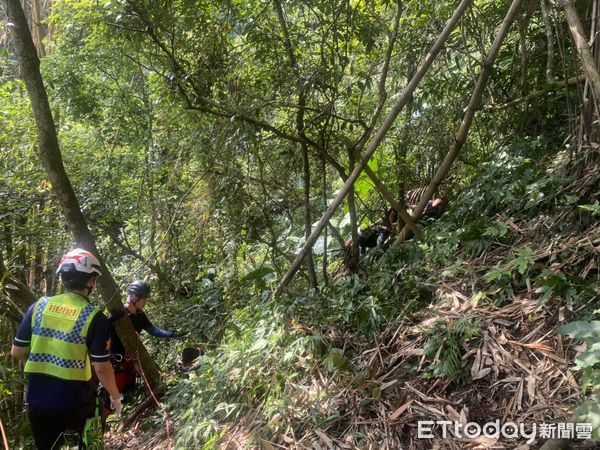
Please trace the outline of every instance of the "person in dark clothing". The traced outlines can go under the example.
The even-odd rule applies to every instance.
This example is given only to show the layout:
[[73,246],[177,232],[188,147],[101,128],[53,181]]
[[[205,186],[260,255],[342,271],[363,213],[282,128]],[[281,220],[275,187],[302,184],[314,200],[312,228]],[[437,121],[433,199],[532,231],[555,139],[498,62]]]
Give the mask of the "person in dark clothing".
[[[125,307],[128,316],[136,332],[139,333],[143,330],[153,336],[163,338],[181,338],[184,334],[158,327],[153,324],[143,310],[151,293],[151,288],[144,280],[136,280],[128,286]],[[125,349],[114,327],[111,327],[110,335],[111,337],[111,343],[112,359],[115,371],[115,376],[118,388],[121,393],[127,388],[135,384],[136,374],[133,362],[126,355]],[[112,323],[116,318],[109,314],[109,321]]]
[[111,408],[119,415],[121,411],[121,400],[110,363],[109,323],[105,315],[90,304],[88,298],[100,273],[100,263],[96,256],[88,251],[78,248],[63,256],[57,271],[65,288],[65,293],[50,297],[42,297],[28,309],[14,339],[11,352],[13,357],[25,363],[24,371],[28,374],[27,404],[35,445],[38,450],[57,449],[64,443],[64,431],[71,430],[78,433],[80,449],[84,444],[84,430],[87,419],[93,417],[96,406],[95,386],[92,380],[92,373],[96,375],[110,396]]
[[390,234],[390,230],[386,227],[379,225],[374,225],[358,231],[358,237],[360,257],[364,257],[369,249],[383,246]]

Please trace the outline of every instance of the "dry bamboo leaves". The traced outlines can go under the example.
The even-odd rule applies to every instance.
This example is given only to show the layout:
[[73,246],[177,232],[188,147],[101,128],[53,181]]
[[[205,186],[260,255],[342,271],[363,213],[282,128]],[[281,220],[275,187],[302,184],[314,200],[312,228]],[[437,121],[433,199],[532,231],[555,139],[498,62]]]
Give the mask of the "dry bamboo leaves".
[[[553,314],[554,303],[550,303],[544,308],[538,309],[535,299],[521,295],[512,303],[501,308],[477,307],[463,294],[452,294],[453,288],[447,284],[442,287],[449,301],[430,309],[420,322],[414,318],[411,327],[394,327],[389,334],[380,336],[377,348],[365,350],[354,360],[355,366],[367,364],[376,371],[373,375],[381,392],[380,399],[355,399],[352,405],[348,393],[337,407],[348,412],[346,434],[364,435],[367,443],[375,443],[375,435],[370,430],[385,434],[388,448],[514,448],[523,442],[506,443],[494,438],[458,440],[451,444],[448,439],[416,440],[416,423],[420,420],[448,420],[463,424],[473,421],[483,423],[494,420],[524,422],[558,421],[568,416],[570,410],[580,402],[581,398],[576,379],[567,367],[576,352],[568,340],[556,336],[550,331],[557,315]],[[463,360],[471,379],[464,387],[437,379],[427,380],[423,378],[429,363],[422,354],[427,340],[427,333],[438,320],[451,322],[468,313],[479,325],[481,338],[466,345]],[[333,437],[335,433],[328,433],[324,436],[318,433],[321,448],[341,448]],[[398,373],[408,364],[414,365],[415,371],[410,381],[398,378]],[[355,391],[357,397],[370,390]],[[382,448],[367,445],[363,448]]]

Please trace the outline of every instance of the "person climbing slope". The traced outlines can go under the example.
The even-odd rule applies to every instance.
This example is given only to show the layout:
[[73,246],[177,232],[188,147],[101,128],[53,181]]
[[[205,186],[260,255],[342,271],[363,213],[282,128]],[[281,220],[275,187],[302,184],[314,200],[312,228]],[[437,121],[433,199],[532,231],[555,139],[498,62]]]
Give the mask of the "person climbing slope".
[[[125,306],[126,312],[136,332],[139,333],[143,330],[153,336],[163,338],[181,338],[186,333],[180,333],[154,326],[143,310],[146,305],[151,293],[151,288],[144,280],[136,280],[127,287],[127,296]],[[133,361],[127,357],[124,347],[114,327],[111,327],[112,359],[115,371],[115,375],[118,389],[121,393],[126,389],[134,385],[137,377]],[[109,317],[110,322],[119,319],[111,314]]]

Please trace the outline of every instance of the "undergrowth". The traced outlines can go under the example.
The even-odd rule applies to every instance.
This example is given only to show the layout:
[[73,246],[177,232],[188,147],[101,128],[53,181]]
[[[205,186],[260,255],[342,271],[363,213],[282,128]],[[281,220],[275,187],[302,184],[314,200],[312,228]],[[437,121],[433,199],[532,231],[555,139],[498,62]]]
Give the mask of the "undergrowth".
[[[248,445],[277,441],[283,436],[302,434],[309,429],[343,429],[344,413],[332,407],[331,399],[345,390],[370,378],[369,368],[356,365],[356,355],[363,349],[376,343],[378,334],[441,299],[437,287],[449,280],[459,280],[471,302],[485,301],[497,305],[514,300],[517,292],[526,292],[538,299],[540,309],[550,298],[560,298],[567,306],[568,314],[591,315],[598,306],[597,265],[581,277],[580,271],[589,260],[581,248],[582,257],[569,266],[569,252],[548,253],[545,249],[558,245],[565,236],[585,232],[596,213],[592,191],[579,195],[572,189],[582,162],[559,160],[543,164],[538,162],[539,148],[527,143],[501,149],[495,159],[484,166],[480,178],[462,190],[440,221],[426,224],[422,240],[412,240],[383,254],[373,252],[364,259],[359,273],[348,276],[320,292],[279,298],[234,310],[229,316],[225,333],[220,343],[207,351],[198,370],[186,377],[175,379],[170,386],[167,404],[178,423],[177,447],[214,448],[231,438]],[[467,316],[454,322],[439,320],[426,333],[428,337],[423,353],[430,364],[422,376],[440,378],[459,383],[467,381],[469,361],[465,357],[468,343],[476,340],[479,333],[478,323]],[[596,358],[587,379],[598,390],[596,367],[600,365]],[[248,290],[229,295],[249,296]],[[414,376],[407,367],[402,376]]]

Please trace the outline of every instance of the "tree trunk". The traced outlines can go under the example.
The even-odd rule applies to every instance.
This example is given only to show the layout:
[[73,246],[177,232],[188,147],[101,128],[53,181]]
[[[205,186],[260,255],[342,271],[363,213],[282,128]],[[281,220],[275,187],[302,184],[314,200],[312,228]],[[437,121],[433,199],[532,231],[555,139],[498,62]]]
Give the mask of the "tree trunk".
[[[303,194],[305,239],[310,236],[312,224],[310,201],[310,163],[308,149],[305,143],[301,144],[302,151],[303,167],[304,190]],[[318,285],[312,250],[308,253],[307,262],[307,269],[310,282],[312,288],[316,289]]]
[[[327,226],[324,231],[324,237],[323,235],[324,243],[323,248],[322,269],[321,269],[323,280],[323,286],[329,286],[329,280],[327,271],[328,263],[328,239]],[[322,195],[323,205],[324,209],[327,209],[327,176],[326,163],[324,159],[321,159]],[[321,143],[322,147],[325,148],[324,144],[324,140],[322,138]],[[343,244],[341,248],[343,251]]]
[[[311,232],[312,222],[310,199],[311,173],[310,172],[310,161],[308,147],[304,142],[299,144],[302,152],[303,174],[303,195],[304,217],[305,238],[309,237]],[[297,128],[300,135],[304,136],[305,89],[299,86],[299,109],[297,115]],[[312,288],[316,289],[318,285],[312,250],[310,251],[306,261],[309,280]]]
[[276,294],[280,294],[287,286],[297,271],[309,250],[314,244],[321,232],[342,202],[376,150],[399,114],[426,73],[445,42],[472,0],[463,0],[447,23],[444,29],[426,56],[425,59],[404,91],[373,137],[362,157],[344,185],[318,223],[301,250],[277,287]]
[[45,49],[43,43],[43,39],[44,39],[42,22],[43,18],[39,0],[32,0],[32,24],[31,29],[32,33],[32,37],[38,52],[39,58],[45,56]]
[[[350,247],[347,251],[346,265],[349,270],[354,273],[358,270],[360,257],[359,252],[359,245],[358,228],[359,226],[356,212],[355,191],[351,184],[347,197],[347,201],[350,220],[351,232],[351,238]],[[354,169],[356,163],[354,157],[349,149],[349,166],[350,170]]]
[[73,234],[78,246],[86,249],[99,256],[102,274],[99,278],[98,289],[105,303],[114,315],[123,317],[113,323],[128,353],[140,363],[140,367],[153,388],[160,384],[160,373],[155,362],[151,359],[129,321],[121,301],[119,289],[99,253],[93,236],[88,227],[63,164],[54,123],[40,71],[40,64],[27,22],[19,0],[7,0],[3,5],[6,11],[22,76],[27,89],[36,123],[39,147],[38,153],[47,175],[51,182],[53,191],[62,206],[67,223]]
[[[600,134],[600,128],[594,118],[594,112],[599,110],[598,105],[600,99],[594,97],[591,88],[590,80],[587,77],[583,88],[578,141],[577,150],[583,146],[588,145],[593,142],[598,142]],[[598,23],[600,19],[600,0],[594,0],[590,8],[590,36],[596,36],[598,32]],[[592,39],[591,48],[591,52],[593,57],[594,67],[597,72],[600,68],[600,47],[597,39]]]
[[49,259],[50,254],[51,250],[50,245],[46,250],[44,261],[44,268],[45,288],[44,292],[46,296],[50,296],[54,295],[54,291],[57,280],[56,271],[55,273],[56,268],[51,259]]
[[593,54],[588,44],[582,24],[575,8],[571,0],[564,0],[564,8],[570,30],[576,45],[577,51],[581,59],[583,67],[587,80],[591,86],[593,102],[595,106],[596,116],[600,117],[598,105],[600,101],[600,74],[596,66]]
[[553,26],[551,18],[549,13],[547,4],[548,0],[541,0],[541,8],[543,20],[546,32],[547,52],[546,75],[546,82],[550,83],[554,81],[554,43]]
[[[284,45],[286,49],[291,70],[296,79],[298,95],[298,110],[296,114],[296,126],[298,135],[302,137],[304,141],[299,143],[302,155],[303,173],[303,195],[304,217],[305,238],[309,237],[311,232],[312,222],[310,202],[310,186],[311,182],[310,163],[308,148],[306,140],[304,117],[306,102],[306,87],[302,82],[297,61],[289,34],[283,8],[279,0],[274,1],[284,40]],[[312,289],[317,289],[317,279],[312,250],[311,248],[306,261],[308,274]]]
[[[510,7],[508,12],[498,30],[494,41],[485,61],[483,63],[481,72],[455,139],[455,143],[452,149],[448,153],[418,203],[413,214],[413,219],[416,220],[420,217],[429,201],[437,190],[466,141],[471,123],[472,123],[475,113],[481,104],[481,100],[484,89],[491,72],[493,65],[502,43],[507,34],[511,24],[514,20],[523,0],[514,0]],[[398,237],[394,244],[399,244],[403,242],[408,234],[408,227],[405,226],[402,233]]]

